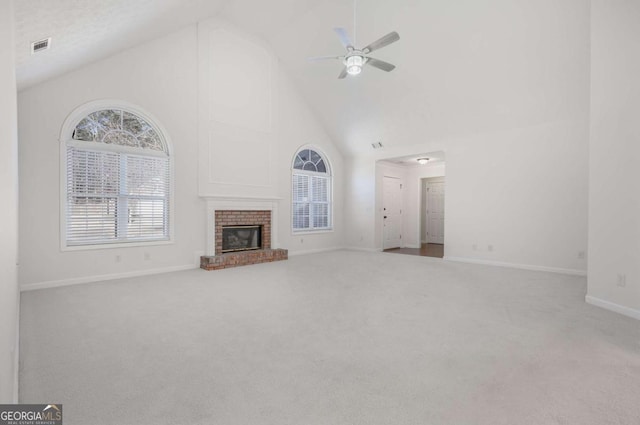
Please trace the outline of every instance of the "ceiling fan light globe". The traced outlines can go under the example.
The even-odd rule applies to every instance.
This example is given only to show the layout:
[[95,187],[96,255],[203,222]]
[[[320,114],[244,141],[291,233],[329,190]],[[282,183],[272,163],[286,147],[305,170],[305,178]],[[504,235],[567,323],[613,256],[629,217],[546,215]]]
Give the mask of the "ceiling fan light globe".
[[347,73],[350,75],[357,75],[361,73],[362,69],[360,66],[354,65],[353,66],[349,66],[347,69]]
[[361,71],[365,61],[364,57],[359,55],[354,55],[346,58],[345,63],[347,70],[348,74],[353,75],[358,75]]

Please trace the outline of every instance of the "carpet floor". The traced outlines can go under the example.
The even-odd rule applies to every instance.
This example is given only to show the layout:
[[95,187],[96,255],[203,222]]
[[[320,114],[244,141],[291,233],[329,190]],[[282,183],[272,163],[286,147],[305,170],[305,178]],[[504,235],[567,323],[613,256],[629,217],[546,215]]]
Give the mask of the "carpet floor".
[[371,424],[595,425],[640,423],[640,322],[585,304],[586,278],[449,262],[424,257],[362,252],[342,251],[291,258],[287,261],[209,272],[198,270],[25,292],[21,300],[20,399],[22,403],[63,403],[65,425],[260,424],[286,425]]

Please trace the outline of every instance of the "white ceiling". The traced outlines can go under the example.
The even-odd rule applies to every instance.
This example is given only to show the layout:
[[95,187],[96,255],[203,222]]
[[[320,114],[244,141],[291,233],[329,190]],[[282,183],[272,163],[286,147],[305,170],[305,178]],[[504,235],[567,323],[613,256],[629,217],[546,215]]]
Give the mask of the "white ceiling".
[[[588,60],[589,38],[589,0],[394,0],[358,0],[357,27],[357,44],[363,46],[395,29],[400,35],[400,41],[376,52],[373,56],[395,64],[398,68],[389,74],[367,66],[360,76],[337,80],[342,65],[337,61],[310,63],[305,60],[310,56],[340,54],[344,51],[332,29],[340,26],[353,30],[353,1],[349,0],[17,0],[17,76],[21,88],[172,31],[203,18],[216,15],[270,43],[285,69],[340,148],[348,155],[371,151],[371,143],[381,141],[386,148],[411,145],[487,132],[537,125],[573,114],[579,93],[588,93]],[[29,56],[30,41],[53,35],[53,48],[39,55]]]

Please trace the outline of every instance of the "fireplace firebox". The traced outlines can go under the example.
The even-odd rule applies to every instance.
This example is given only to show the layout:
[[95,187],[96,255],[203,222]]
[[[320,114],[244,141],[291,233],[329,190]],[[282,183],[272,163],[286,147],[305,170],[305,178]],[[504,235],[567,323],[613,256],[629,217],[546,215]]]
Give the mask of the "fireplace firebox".
[[237,225],[233,226],[222,226],[222,253],[231,252],[257,250],[262,248],[262,225]]

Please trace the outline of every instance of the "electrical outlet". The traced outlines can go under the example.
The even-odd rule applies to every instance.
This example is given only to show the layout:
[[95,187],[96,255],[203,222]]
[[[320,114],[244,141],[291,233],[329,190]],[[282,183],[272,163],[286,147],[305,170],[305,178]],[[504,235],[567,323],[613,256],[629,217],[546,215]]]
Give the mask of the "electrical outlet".
[[144,260],[147,261],[151,259],[151,256],[149,252],[145,252],[144,255]]
[[301,245],[303,242],[304,244],[304,240],[302,237],[300,240]]
[[473,244],[472,247],[473,251],[477,251],[478,248],[476,244]]
[[579,260],[580,259],[585,259],[586,254],[585,251],[579,251],[577,256]]
[[488,245],[487,247],[487,251],[492,252],[494,251],[494,249],[493,245]]
[[626,274],[618,273],[617,278],[617,286],[620,287],[626,287]]
[[115,258],[115,262],[117,263],[121,262],[121,255],[116,255]]

